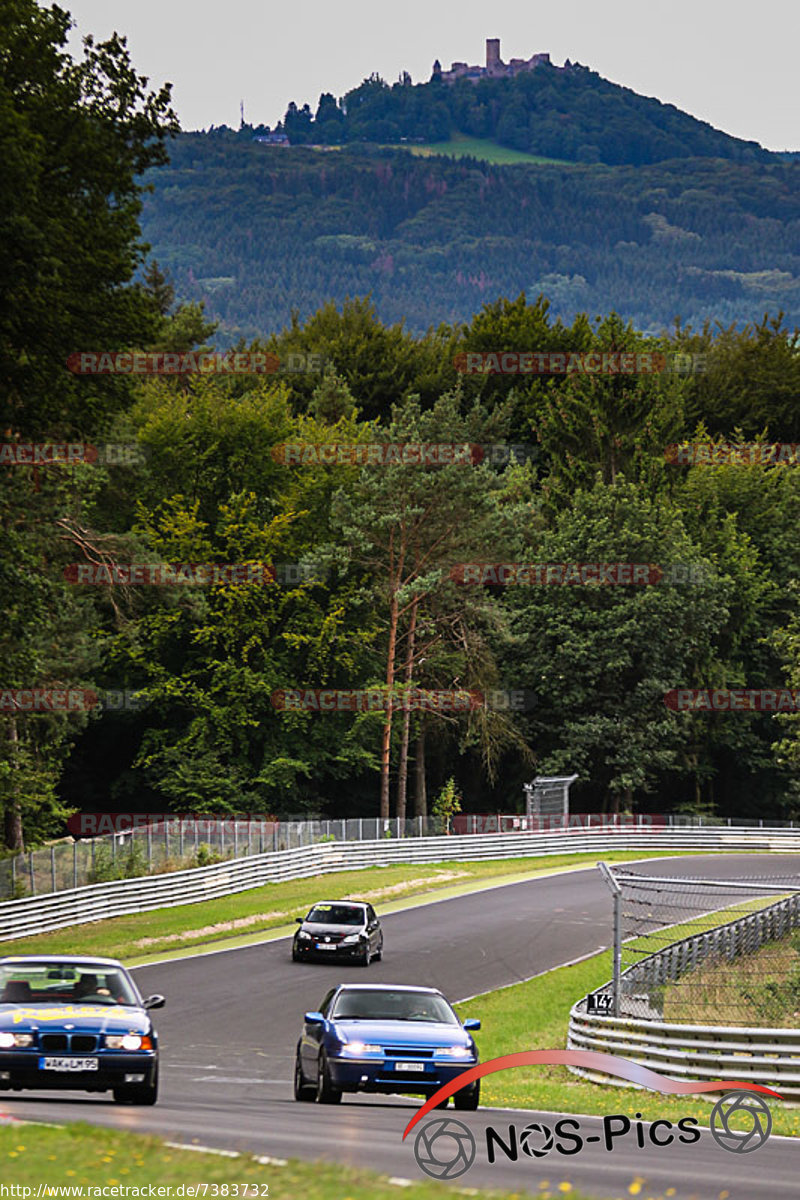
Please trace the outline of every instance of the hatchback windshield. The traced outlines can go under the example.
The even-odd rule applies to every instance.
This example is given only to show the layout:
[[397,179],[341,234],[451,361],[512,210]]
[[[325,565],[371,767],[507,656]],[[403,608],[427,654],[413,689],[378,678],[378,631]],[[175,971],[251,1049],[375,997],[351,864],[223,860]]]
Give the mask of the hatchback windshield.
[[342,991],[337,998],[332,1016],[336,1019],[367,1020],[399,1020],[459,1024],[458,1019],[443,996],[434,993],[424,992],[358,989],[350,991]]
[[0,966],[0,1003],[15,1004],[72,1003],[114,1005],[118,1004],[139,1006],[141,1002],[134,992],[130,982],[123,971],[108,964],[88,962],[77,964],[68,961],[42,963],[20,959]]
[[306,919],[308,922],[325,924],[346,925],[364,925],[364,910],[360,908],[346,905],[331,905],[323,904],[314,906]]

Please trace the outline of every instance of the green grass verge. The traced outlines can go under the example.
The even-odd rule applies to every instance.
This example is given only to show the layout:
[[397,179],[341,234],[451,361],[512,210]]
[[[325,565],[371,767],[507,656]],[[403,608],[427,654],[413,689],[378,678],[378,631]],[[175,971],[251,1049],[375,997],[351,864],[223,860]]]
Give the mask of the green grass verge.
[[402,865],[336,872],[320,877],[270,884],[217,899],[79,925],[18,940],[0,942],[0,955],[65,953],[108,956],[132,963],[189,952],[206,946],[220,948],[251,943],[266,935],[289,931],[296,916],[305,915],[314,899],[341,899],[351,894],[372,900],[380,914],[408,906],[409,897],[441,898],[468,893],[483,885],[526,878],[595,863],[600,857],[609,862],[673,856],[673,851],[651,854],[640,851],[620,851],[472,862],[447,862],[414,866]]
[[[476,1017],[482,1021],[482,1031],[476,1035],[482,1061],[525,1050],[566,1047],[569,1009],[577,1000],[606,983],[612,977],[611,952],[603,952],[575,965],[555,969],[538,978],[489,993],[456,1006],[461,1018]],[[676,1121],[683,1116],[695,1117],[707,1125],[711,1103],[696,1098],[667,1096],[644,1090],[591,1083],[571,1074],[564,1066],[542,1066],[509,1070],[485,1077],[481,1084],[481,1105],[599,1115],[622,1113],[632,1118],[638,1113],[647,1121],[665,1118]],[[774,1133],[800,1137],[800,1109],[784,1107],[778,1100],[771,1103]]]
[[[447,1200],[455,1195],[451,1187],[431,1181],[400,1188],[371,1171],[336,1164],[289,1161],[284,1165],[264,1164],[244,1153],[234,1158],[175,1149],[155,1138],[76,1123],[62,1128],[22,1125],[0,1127],[0,1176],[5,1184],[36,1189],[39,1184],[87,1189],[82,1195],[92,1197],[87,1188],[126,1186],[132,1189],[149,1185],[195,1187],[199,1184],[218,1185],[216,1196],[243,1197],[251,1200],[352,1200],[397,1200],[401,1195],[409,1200]],[[552,1185],[535,1192],[539,1200],[554,1200],[568,1194],[571,1200],[591,1200],[573,1188],[563,1170],[553,1176]],[[481,1190],[480,1195],[490,1200],[520,1200],[528,1193]],[[208,1186],[205,1200],[214,1200],[214,1188]],[[409,1147],[410,1168],[416,1171]],[[202,1188],[193,1194],[202,1200]]]

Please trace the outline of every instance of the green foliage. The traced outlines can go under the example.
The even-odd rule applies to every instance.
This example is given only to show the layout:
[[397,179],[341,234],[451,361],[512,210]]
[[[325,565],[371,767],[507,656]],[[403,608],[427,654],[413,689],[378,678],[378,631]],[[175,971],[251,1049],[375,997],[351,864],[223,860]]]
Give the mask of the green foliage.
[[223,861],[224,857],[223,855],[215,851],[207,843],[200,843],[197,848],[194,855],[194,865],[197,867],[205,867]]
[[452,817],[461,811],[461,796],[457,789],[455,780],[452,775],[446,782],[432,804],[432,815],[440,820],[445,833],[450,834]]

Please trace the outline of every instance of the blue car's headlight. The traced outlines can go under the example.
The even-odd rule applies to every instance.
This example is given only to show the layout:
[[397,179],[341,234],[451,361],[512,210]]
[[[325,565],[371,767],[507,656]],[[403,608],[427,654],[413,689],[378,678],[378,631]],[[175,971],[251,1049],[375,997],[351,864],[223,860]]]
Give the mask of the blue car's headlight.
[[350,944],[358,942],[361,938],[361,934],[356,933],[356,934],[347,935],[342,939],[343,943]]
[[462,1058],[473,1057],[473,1052],[470,1047],[462,1046],[452,1046],[448,1047],[441,1047],[436,1050],[438,1054],[455,1058]]
[[351,1041],[343,1044],[341,1052],[343,1056],[359,1057],[365,1054],[382,1053],[382,1046],[375,1044],[366,1043],[359,1041]]
[[29,1033],[14,1033],[3,1031],[0,1034],[0,1049],[23,1048],[28,1047],[32,1045],[34,1040],[33,1035]]
[[106,1035],[105,1044],[108,1049],[119,1050],[134,1051],[142,1049],[152,1049],[151,1039],[137,1034],[129,1033],[122,1035]]

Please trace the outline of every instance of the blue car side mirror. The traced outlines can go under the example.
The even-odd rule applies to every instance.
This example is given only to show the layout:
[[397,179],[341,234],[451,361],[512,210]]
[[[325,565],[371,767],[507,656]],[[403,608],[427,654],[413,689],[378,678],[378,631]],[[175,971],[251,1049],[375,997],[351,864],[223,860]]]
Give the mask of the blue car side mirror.
[[322,1013],[318,1011],[305,1012],[304,1019],[307,1024],[320,1024],[324,1023],[325,1019]]
[[143,1007],[146,1009],[154,1009],[163,1007],[165,1003],[165,996],[158,994],[150,996],[144,1000]]
[[468,1019],[463,1022],[463,1028],[467,1031],[478,1031],[481,1027],[481,1021],[478,1019]]

